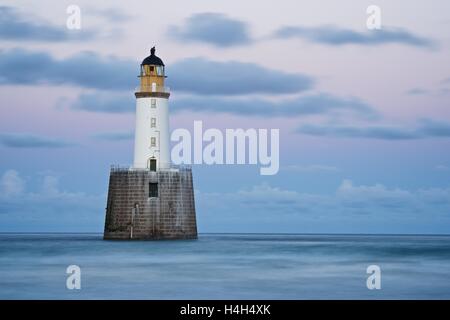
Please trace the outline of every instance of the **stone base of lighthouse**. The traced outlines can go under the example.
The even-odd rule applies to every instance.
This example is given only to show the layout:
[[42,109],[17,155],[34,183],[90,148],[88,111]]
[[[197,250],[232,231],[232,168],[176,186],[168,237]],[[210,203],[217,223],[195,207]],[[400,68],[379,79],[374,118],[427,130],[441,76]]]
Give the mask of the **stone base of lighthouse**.
[[111,168],[104,233],[104,239],[143,240],[172,239],[197,239],[197,231],[192,172],[190,168],[171,169],[155,171],[143,169],[133,169]]

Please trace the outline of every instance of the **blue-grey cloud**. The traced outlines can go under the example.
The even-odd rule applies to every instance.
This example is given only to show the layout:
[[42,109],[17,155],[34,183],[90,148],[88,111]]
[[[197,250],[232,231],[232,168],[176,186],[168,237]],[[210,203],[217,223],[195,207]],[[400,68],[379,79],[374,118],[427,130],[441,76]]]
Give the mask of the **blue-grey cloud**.
[[0,144],[6,147],[17,148],[60,148],[72,146],[73,144],[69,142],[60,139],[56,139],[47,137],[30,134],[24,133],[0,133]]
[[315,136],[326,136],[340,138],[363,138],[387,140],[405,140],[429,138],[446,138],[450,137],[450,123],[426,119],[422,119],[415,128],[410,128],[382,126],[367,126],[363,127],[349,126],[333,126],[311,125],[303,125],[298,128],[296,132],[298,133]]
[[182,91],[200,94],[209,94],[230,95],[255,93],[278,94],[294,93],[306,90],[311,88],[314,82],[312,78],[306,75],[295,73],[289,73],[265,68],[259,65],[252,63],[246,63],[234,61],[223,62],[213,61],[202,58],[190,58],[175,63],[168,68],[169,76],[169,85],[173,87],[178,91]]
[[406,93],[410,95],[423,95],[428,93],[428,90],[421,88],[413,88],[409,90]]
[[[45,52],[32,52],[22,49],[0,50],[0,84],[37,84],[41,83],[74,85],[80,87],[100,89],[112,89],[132,91],[134,85],[138,85],[136,77],[139,69],[139,63],[111,56],[103,57],[91,52],[84,52],[62,59],[57,59]],[[199,58],[190,58],[172,64],[167,70],[169,77],[168,84],[174,86],[175,90],[199,94],[221,94],[225,95],[259,93],[278,94],[295,93],[311,88],[314,80],[306,75],[284,72],[265,68],[256,64],[231,61],[227,62],[220,62]],[[195,81],[191,78],[195,73]]]
[[73,40],[85,40],[95,37],[95,33],[89,32],[83,29],[79,30],[68,30],[65,25],[57,26],[44,22],[27,19],[25,15],[21,14],[14,8],[6,6],[0,6],[0,39],[4,40],[19,41],[47,41],[51,42]]
[[[275,102],[265,99],[252,98],[212,97],[190,96],[192,97],[175,98],[171,100],[170,105],[171,112],[184,112],[182,111],[209,113],[223,113],[244,116],[267,117],[288,117],[304,115],[331,115],[338,116],[342,114],[350,114],[366,120],[372,120],[380,118],[380,116],[375,109],[363,101],[353,97],[347,98],[338,97],[323,93],[321,94],[311,94],[292,99],[285,99]],[[78,98],[71,106],[72,109],[83,110],[93,112],[118,113],[134,112],[135,99],[133,95],[127,94],[116,95],[98,92],[94,94],[82,94]]]
[[359,32],[334,26],[305,27],[301,26],[286,26],[279,29],[275,32],[274,37],[283,39],[292,38],[301,38],[312,42],[336,46],[352,44],[359,45],[377,45],[393,43],[402,44],[420,47],[434,47],[435,43],[433,40],[419,36],[405,30],[397,28],[390,28],[384,27],[379,30],[372,30],[364,32]]
[[334,126],[306,125],[302,125],[297,131],[299,133],[316,136],[330,136],[335,137],[358,138],[369,138],[389,140],[396,140],[415,139],[421,137],[413,130],[409,130],[401,128],[379,126],[375,127],[363,127],[341,126],[338,127]]
[[129,140],[133,139],[134,136],[132,132],[103,132],[105,133],[100,133],[93,136],[91,136],[95,139],[110,141],[120,141]]
[[133,93],[118,94],[106,93],[97,92],[97,93],[82,94],[72,103],[70,107],[75,110],[85,111],[92,112],[115,113],[129,113],[135,111],[135,99]]
[[216,13],[199,13],[193,15],[188,18],[184,26],[170,26],[168,30],[168,35],[182,42],[198,42],[210,44],[219,47],[229,47],[239,45],[247,44],[252,41],[248,33],[248,29],[246,23],[242,21],[230,18],[224,14]]
[[446,122],[433,120],[429,119],[423,119],[422,121],[421,119],[421,124],[417,131],[421,132],[424,136],[441,137],[450,137],[450,123]]
[[63,84],[74,85],[87,88],[106,89],[131,89],[136,81],[136,76],[138,67],[129,61],[110,56],[108,57],[102,57],[90,52],[83,52],[64,59],[56,59],[48,53],[42,52],[32,52],[22,49],[0,50],[0,84],[54,84],[58,85]]
[[353,97],[347,98],[338,97],[327,94],[311,94],[291,99],[284,99],[277,102],[263,99],[251,98],[221,98],[213,97],[209,98],[195,97],[178,99],[174,99],[171,103],[171,110],[178,111],[187,110],[197,112],[224,113],[247,116],[272,117],[288,117],[304,115],[314,115],[329,114],[338,115],[342,113],[352,113],[362,118],[372,120],[380,116],[373,107],[358,99]]

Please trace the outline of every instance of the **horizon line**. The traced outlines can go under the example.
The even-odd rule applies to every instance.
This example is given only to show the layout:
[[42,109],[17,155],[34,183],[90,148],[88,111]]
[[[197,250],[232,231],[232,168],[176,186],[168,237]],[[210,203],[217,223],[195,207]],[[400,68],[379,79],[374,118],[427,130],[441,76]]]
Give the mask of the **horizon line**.
[[[286,233],[280,232],[199,232],[198,235],[333,235],[364,236],[450,236],[450,233],[294,233],[290,232]],[[78,232],[38,231],[0,231],[0,235],[5,234],[70,234],[96,234],[103,235],[103,232]]]

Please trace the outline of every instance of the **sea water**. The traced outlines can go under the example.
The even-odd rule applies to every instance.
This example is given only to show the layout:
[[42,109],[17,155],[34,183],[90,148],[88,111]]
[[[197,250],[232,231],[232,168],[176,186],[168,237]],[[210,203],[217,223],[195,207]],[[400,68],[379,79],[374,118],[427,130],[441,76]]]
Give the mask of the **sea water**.
[[[101,234],[0,234],[0,299],[450,299],[450,236],[402,235],[298,235],[276,234],[200,234],[198,240],[180,241],[104,241]],[[381,271],[381,289],[369,290],[367,286],[367,268],[371,265],[378,265]],[[69,275],[65,272],[70,265],[79,266],[81,271],[81,288],[71,290],[65,285]]]

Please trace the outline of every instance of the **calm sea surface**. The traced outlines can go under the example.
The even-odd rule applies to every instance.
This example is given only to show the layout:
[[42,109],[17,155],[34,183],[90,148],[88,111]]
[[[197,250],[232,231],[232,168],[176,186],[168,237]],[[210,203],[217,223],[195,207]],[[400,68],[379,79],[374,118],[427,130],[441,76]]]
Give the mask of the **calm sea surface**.
[[[0,299],[450,299],[450,236],[318,235],[216,234],[201,234],[198,240],[178,241],[102,241],[102,234],[0,234]],[[381,290],[368,290],[366,286],[366,267],[374,264],[381,267]],[[66,285],[66,268],[70,265],[78,265],[81,269],[81,290],[67,290]]]

